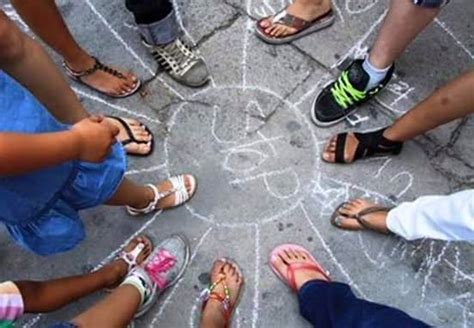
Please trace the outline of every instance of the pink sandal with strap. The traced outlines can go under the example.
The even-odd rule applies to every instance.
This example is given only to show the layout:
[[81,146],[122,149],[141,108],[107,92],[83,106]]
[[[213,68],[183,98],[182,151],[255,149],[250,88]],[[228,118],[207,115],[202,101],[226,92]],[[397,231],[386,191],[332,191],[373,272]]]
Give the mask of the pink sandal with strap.
[[[329,274],[316,260],[306,249],[301,246],[293,244],[285,244],[276,248],[271,252],[269,264],[272,270],[279,279],[286,284],[295,292],[297,292],[296,281],[295,276],[295,272],[299,270],[312,270],[322,274],[327,281],[331,281]],[[274,264],[279,255],[286,250],[290,250],[304,252],[309,258],[313,263],[293,263],[289,264],[287,270],[286,277],[278,270]]]

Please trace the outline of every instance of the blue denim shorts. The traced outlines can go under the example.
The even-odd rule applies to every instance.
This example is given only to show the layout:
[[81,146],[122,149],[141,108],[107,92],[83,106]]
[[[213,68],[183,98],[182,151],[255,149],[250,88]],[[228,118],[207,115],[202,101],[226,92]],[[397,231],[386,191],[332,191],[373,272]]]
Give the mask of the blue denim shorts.
[[422,7],[433,8],[437,8],[442,7],[448,4],[450,0],[413,0],[413,2],[414,4]]

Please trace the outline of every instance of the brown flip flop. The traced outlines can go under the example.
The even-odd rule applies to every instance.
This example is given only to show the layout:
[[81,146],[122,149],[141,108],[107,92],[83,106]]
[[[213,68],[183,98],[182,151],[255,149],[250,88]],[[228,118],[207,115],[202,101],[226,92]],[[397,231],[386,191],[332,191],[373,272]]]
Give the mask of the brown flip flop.
[[308,21],[287,13],[287,7],[273,16],[272,24],[279,24],[294,28],[298,31],[294,34],[283,37],[274,37],[266,33],[264,28],[260,25],[262,21],[271,18],[271,16],[265,17],[257,21],[255,31],[257,36],[269,44],[283,44],[291,42],[309,34],[331,26],[335,20],[335,16],[332,9],[331,9],[326,13],[311,21]]
[[392,208],[377,206],[369,207],[365,209],[354,215],[340,215],[339,210],[349,203],[347,202],[343,202],[336,208],[332,215],[330,219],[331,224],[339,229],[345,230],[349,230],[353,231],[358,229],[350,229],[342,227],[337,221],[340,216],[344,217],[348,220],[356,220],[363,228],[388,235],[392,233],[385,231],[381,230],[380,228],[373,225],[368,221],[364,217],[370,214],[380,212],[384,212],[388,213]]

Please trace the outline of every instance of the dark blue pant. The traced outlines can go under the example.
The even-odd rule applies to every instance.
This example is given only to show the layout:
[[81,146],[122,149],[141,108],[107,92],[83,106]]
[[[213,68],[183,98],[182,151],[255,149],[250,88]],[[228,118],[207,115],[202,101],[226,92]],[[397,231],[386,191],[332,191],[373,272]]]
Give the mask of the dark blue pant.
[[337,328],[395,328],[430,327],[422,322],[397,309],[360,299],[355,296],[348,285],[342,283],[314,280],[306,283],[300,290],[298,294],[301,315],[315,327],[320,328],[332,327]]

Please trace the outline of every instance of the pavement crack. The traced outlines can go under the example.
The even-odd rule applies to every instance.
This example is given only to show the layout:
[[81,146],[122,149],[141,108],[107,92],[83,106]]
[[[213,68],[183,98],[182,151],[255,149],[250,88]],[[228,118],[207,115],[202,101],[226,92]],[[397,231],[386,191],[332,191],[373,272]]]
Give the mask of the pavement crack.
[[220,32],[224,31],[232,27],[236,22],[242,15],[240,12],[235,12],[230,18],[225,21],[220,25],[214,28],[213,30],[206,34],[201,37],[197,42],[196,46],[199,47],[210,39],[215,35]]

